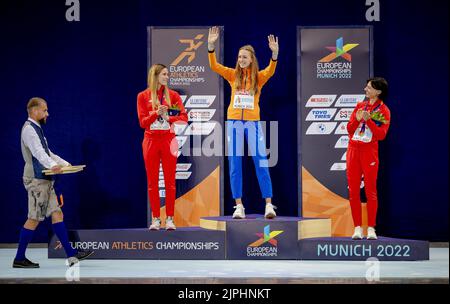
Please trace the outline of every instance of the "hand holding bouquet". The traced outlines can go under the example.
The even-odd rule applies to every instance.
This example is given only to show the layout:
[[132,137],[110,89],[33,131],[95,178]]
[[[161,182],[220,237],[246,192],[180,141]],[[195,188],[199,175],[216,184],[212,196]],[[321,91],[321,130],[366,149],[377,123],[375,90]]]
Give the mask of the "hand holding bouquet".
[[376,122],[378,122],[382,124],[385,124],[389,122],[384,116],[381,112],[377,111],[371,113],[370,118]]
[[168,115],[171,116],[175,116],[179,115],[181,111],[178,105],[171,105],[168,110]]

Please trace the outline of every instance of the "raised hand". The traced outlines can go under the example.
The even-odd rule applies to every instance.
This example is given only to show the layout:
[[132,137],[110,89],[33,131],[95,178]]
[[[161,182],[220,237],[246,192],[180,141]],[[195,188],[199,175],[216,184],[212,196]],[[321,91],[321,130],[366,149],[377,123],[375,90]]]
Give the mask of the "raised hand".
[[214,51],[214,45],[217,40],[219,37],[219,28],[216,26],[213,27],[209,29],[208,42],[208,49],[212,51],[213,49]]
[[271,49],[273,57],[272,55],[272,57],[275,61],[276,60],[278,55],[279,49],[278,41],[278,37],[275,37],[274,35],[270,35],[268,36],[269,48]]

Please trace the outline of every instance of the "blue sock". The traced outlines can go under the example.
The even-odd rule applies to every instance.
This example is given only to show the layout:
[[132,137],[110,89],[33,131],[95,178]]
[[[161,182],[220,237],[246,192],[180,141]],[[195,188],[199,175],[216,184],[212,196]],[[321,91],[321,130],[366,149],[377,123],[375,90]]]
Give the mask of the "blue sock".
[[34,232],[34,230],[30,230],[23,227],[22,228],[20,232],[19,243],[19,244],[17,252],[15,259],[19,261],[25,260],[25,252],[27,248],[28,245],[32,239]]
[[71,257],[76,255],[77,251],[72,248],[69,241],[67,230],[65,226],[64,222],[58,222],[60,223],[52,224],[53,228],[54,231],[62,245],[65,250],[67,257]]

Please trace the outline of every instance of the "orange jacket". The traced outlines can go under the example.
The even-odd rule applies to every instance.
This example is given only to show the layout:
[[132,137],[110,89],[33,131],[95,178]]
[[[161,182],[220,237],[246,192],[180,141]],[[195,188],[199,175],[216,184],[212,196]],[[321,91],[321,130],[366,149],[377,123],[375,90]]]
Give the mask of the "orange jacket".
[[[231,101],[227,111],[227,119],[232,120],[237,120],[256,121],[260,120],[260,113],[259,102],[261,90],[262,88],[269,79],[269,78],[273,76],[276,68],[277,62],[271,59],[269,64],[267,68],[258,72],[258,91],[254,98],[254,109],[237,109],[233,108],[234,97],[236,89],[234,88],[235,74],[235,69],[226,67],[218,63],[217,64],[216,56],[214,51],[208,53],[209,63],[212,70],[220,75],[227,80],[230,85],[232,89],[231,96]],[[245,72],[246,77],[250,77],[250,72],[247,68]],[[250,90],[250,82],[249,80],[246,86],[246,90]]]

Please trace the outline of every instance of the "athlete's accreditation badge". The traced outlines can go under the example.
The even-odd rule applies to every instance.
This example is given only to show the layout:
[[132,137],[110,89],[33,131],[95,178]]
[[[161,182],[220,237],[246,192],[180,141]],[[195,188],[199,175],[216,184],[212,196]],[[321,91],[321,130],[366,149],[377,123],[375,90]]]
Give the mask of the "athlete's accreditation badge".
[[364,142],[366,143],[371,142],[372,138],[372,133],[369,127],[364,123],[360,123],[359,127],[357,129],[354,134],[352,138],[353,140],[358,141]]
[[170,126],[168,122],[162,118],[160,117],[157,118],[155,122],[150,125],[150,130],[169,130],[170,128]]
[[238,109],[246,109],[253,110],[254,108],[254,96],[249,94],[248,92],[244,92],[240,91],[242,92],[236,92],[235,96],[234,94],[233,108]]

